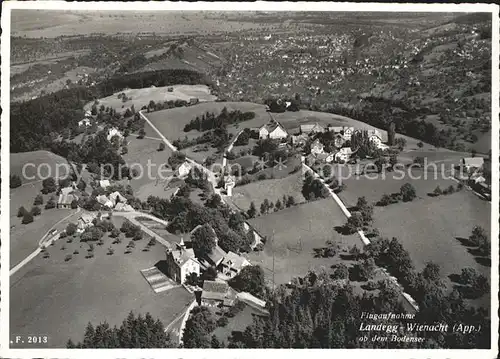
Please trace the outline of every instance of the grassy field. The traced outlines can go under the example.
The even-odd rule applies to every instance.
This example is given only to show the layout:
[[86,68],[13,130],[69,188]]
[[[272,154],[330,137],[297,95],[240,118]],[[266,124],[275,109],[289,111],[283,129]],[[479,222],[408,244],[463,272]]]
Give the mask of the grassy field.
[[[451,283],[447,276],[451,274],[460,274],[462,268],[471,267],[490,278],[490,268],[484,259],[474,256],[467,247],[461,244],[459,238],[468,238],[474,226],[478,225],[483,227],[489,234],[490,230],[490,216],[491,204],[478,198],[469,191],[464,190],[461,192],[435,198],[425,198],[416,202],[394,204],[386,207],[376,207],[374,214],[374,226],[380,230],[381,235],[391,238],[396,236],[413,259],[417,270],[421,270],[429,260],[439,264],[443,278],[451,289]],[[489,297],[483,297],[480,303],[489,308]]]
[[303,204],[253,219],[248,222],[262,235],[268,237],[263,251],[249,254],[249,260],[254,264],[259,264],[264,269],[267,283],[272,283],[273,251],[275,256],[275,278],[276,284],[288,283],[293,277],[304,276],[310,270],[323,268],[327,270],[333,265],[344,261],[338,257],[332,258],[315,258],[314,249],[324,247],[327,240],[334,239],[345,248],[355,245],[360,247],[362,243],[357,235],[345,236],[338,233],[333,227],[345,224],[346,218],[336,203],[329,198]]
[[[213,101],[217,98],[210,94],[210,89],[205,85],[173,85],[175,86],[153,87],[138,89],[130,89],[119,92],[107,97],[99,99],[99,106],[102,104],[107,107],[111,107],[119,111],[124,112],[134,104],[135,110],[140,110],[144,105],[148,105],[151,100],[157,103],[162,103],[166,101],[184,100],[189,102],[190,98],[198,98],[200,102]],[[131,100],[124,102],[116,96],[123,91]],[[93,103],[89,103],[84,106],[85,110],[90,110]],[[173,88],[173,92],[168,92],[169,87]]]
[[[51,152],[42,150],[37,151],[18,153],[10,153],[10,174],[20,176],[23,184],[26,184],[38,181],[49,176],[56,177],[57,169],[60,168],[59,175],[62,176],[67,175],[68,163],[66,159]],[[23,167],[26,166],[24,171],[25,177],[23,174]]]
[[93,33],[101,33],[109,35],[114,35],[118,33],[128,34],[149,33],[176,35],[181,34],[200,34],[268,28],[269,24],[244,20],[226,21],[225,19],[207,15],[203,12],[187,12],[171,11],[159,13],[155,11],[127,12],[120,14],[114,12],[92,11],[82,11],[70,14],[58,11],[24,10],[13,10],[12,15],[12,34],[16,36],[22,36],[38,38],[43,37],[50,38],[65,35],[70,36],[76,34],[89,35]]
[[[75,214],[66,220],[59,222],[68,216],[76,212],[76,210],[62,209],[52,209],[46,210],[42,208],[42,215],[36,216],[34,222],[26,225],[21,223],[22,218],[16,218],[17,209],[12,213],[10,223],[10,269],[16,265],[38,248],[39,242],[42,238],[54,225],[59,224],[55,227],[60,231],[65,228],[69,220],[76,221],[79,215]],[[31,210],[31,206],[25,206],[26,210]]]
[[188,133],[183,131],[185,125],[195,118],[207,112],[214,112],[217,116],[225,106],[230,111],[236,110],[245,111],[252,111],[256,113],[256,117],[252,120],[239,124],[239,126],[228,126],[228,132],[235,134],[239,131],[238,127],[257,127],[269,121],[269,116],[265,111],[265,106],[260,104],[245,102],[208,102],[193,106],[170,109],[145,114],[152,123],[170,140],[174,140],[188,136],[188,138],[199,137],[200,131],[193,130]]
[[266,199],[274,203],[279,199],[282,201],[283,194],[287,196],[292,195],[295,199],[296,203],[303,203],[305,200],[301,192],[302,188],[302,176],[301,171],[280,179],[272,179],[253,182],[242,186],[238,186],[233,189],[233,195],[231,199],[234,204],[244,211],[248,210],[252,201],[254,202],[258,210],[261,203]]
[[[129,240],[125,239],[119,244],[111,244],[112,239],[105,238],[103,247],[95,245],[95,257],[86,259],[87,245],[76,240],[69,244],[60,240],[53,246],[49,247],[50,258],[45,259],[40,255],[17,273],[11,277],[10,300],[12,304],[10,311],[10,324],[12,333],[23,335],[37,333],[49,335],[48,347],[63,348],[70,337],[75,341],[83,339],[85,327],[89,321],[95,325],[106,320],[111,326],[120,325],[130,310],[144,314],[148,312],[167,325],[192,302],[192,295],[182,288],[177,288],[166,292],[155,294],[139,270],[148,268],[165,259],[164,248],[158,244],[146,252],[142,251],[146,244],[146,240],[136,241],[136,247],[129,255],[124,253]],[[63,258],[76,250],[80,251],[67,262]],[[107,255],[107,250],[111,246],[115,251],[113,255]],[[64,244],[65,250],[60,249]]]

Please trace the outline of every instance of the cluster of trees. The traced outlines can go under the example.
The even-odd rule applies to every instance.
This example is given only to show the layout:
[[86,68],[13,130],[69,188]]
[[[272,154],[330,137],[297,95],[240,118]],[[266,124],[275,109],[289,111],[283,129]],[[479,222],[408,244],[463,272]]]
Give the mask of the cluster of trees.
[[310,171],[306,172],[302,188],[302,193],[305,199],[309,201],[321,198],[328,198],[330,194],[328,190],[322,182],[318,178],[314,178],[313,174]]
[[[262,139],[257,142],[252,151],[252,154],[259,157],[259,159],[263,160],[268,167],[274,167],[278,163],[285,163],[288,157],[290,157],[293,153],[288,151],[283,148],[279,148],[280,141],[275,139],[268,138],[266,139]],[[255,162],[255,166],[257,166],[259,162]],[[258,168],[254,167],[254,171]]]
[[228,281],[228,283],[231,287],[240,292],[247,292],[259,298],[261,298],[267,293],[267,289],[265,285],[264,270],[258,265],[252,265],[243,267],[239,274],[233,278]]
[[[389,348],[488,348],[490,344],[488,336],[477,332],[471,335],[451,332],[426,332],[424,343],[410,343],[398,342],[384,343],[370,340],[377,332],[365,332],[369,340],[361,342],[358,340],[362,312],[381,313],[396,312],[405,312],[400,303],[401,291],[396,285],[387,280],[375,283],[380,292],[371,294],[365,291],[362,295],[356,295],[348,279],[348,269],[337,265],[333,277],[325,272],[311,272],[303,278],[294,279],[288,287],[280,286],[268,299],[270,316],[266,317],[254,317],[253,323],[241,332],[234,332],[229,339],[228,347],[233,348]],[[430,262],[421,273],[414,274],[415,281],[422,292],[419,298],[420,311],[415,315],[415,322],[425,324],[437,322],[451,323],[456,321],[479,326],[488,334],[490,325],[486,312],[467,307],[461,294],[456,290],[447,296],[445,288],[439,280],[439,267]],[[366,278],[371,278],[374,267],[374,258],[368,258],[360,265],[361,275]],[[403,257],[402,263],[407,259],[399,247],[391,244],[384,255],[389,256],[395,260],[400,253]],[[405,329],[406,323],[395,319],[383,324],[394,324]],[[338,279],[347,280],[339,283]]]
[[215,113],[207,112],[200,117],[198,116],[185,125],[184,132],[188,132],[192,130],[197,130],[201,132],[215,129],[224,127],[229,125],[238,123],[250,120],[255,118],[255,113],[250,111],[246,112],[242,112],[239,110],[229,111],[225,106],[219,115],[216,116]]
[[352,213],[351,217],[349,217],[345,226],[347,232],[351,234],[370,225],[373,221],[373,206],[369,204],[364,196],[358,198],[357,203],[355,209]]
[[228,133],[227,129],[224,125],[224,127],[219,127],[209,131],[203,133],[202,135],[190,140],[186,137],[183,139],[178,139],[173,142],[173,145],[177,147],[178,149],[182,149],[196,145],[210,143],[212,147],[217,148],[220,152],[228,145],[231,138],[232,134]]
[[213,206],[214,201],[207,201],[210,207],[201,205],[193,202],[188,198],[184,196],[176,196],[171,199],[172,200],[151,196],[147,200],[147,205],[150,209],[153,215],[166,220],[170,222],[167,229],[173,233],[177,232],[184,233],[189,232],[197,226],[207,224],[211,226],[215,231],[218,241],[218,245],[225,251],[232,251],[236,253],[241,251],[248,252],[251,250],[250,245],[254,242],[253,234],[244,230],[243,223],[244,219],[240,216],[235,217],[231,210],[221,202],[217,201],[217,206]]
[[52,177],[51,177],[44,179],[42,182],[42,187],[41,192],[44,194],[52,193],[57,191],[57,184],[54,178]]
[[467,267],[469,268],[463,268],[459,276],[457,281],[462,285],[460,288],[461,291],[466,298],[476,299],[482,296],[490,291],[490,285],[488,279],[484,275],[480,274],[473,268]]
[[100,228],[95,226],[91,226],[86,228],[85,229],[83,233],[82,233],[80,237],[80,241],[85,242],[95,242],[99,241],[103,238],[104,234],[103,230]]
[[24,206],[21,206],[18,210],[17,217],[22,218],[21,224],[28,224],[33,222],[34,221],[34,217],[40,215],[41,211],[40,207],[36,205],[32,207],[30,211],[27,211]]
[[[283,194],[283,198],[278,200],[274,203],[266,198],[261,204],[260,209],[260,214],[265,215],[263,214],[268,214],[273,208],[275,212],[296,205],[295,198],[291,195],[287,196]],[[252,201],[249,208],[246,213],[249,218],[254,218],[258,214],[256,206],[254,202]]]
[[214,315],[209,308],[202,306],[195,306],[191,312],[186,324],[183,335],[183,344],[185,348],[212,348],[212,343],[210,335],[216,328],[217,324]]
[[[295,112],[300,110],[301,102],[300,97],[297,93],[293,99],[277,99],[269,98],[264,100],[264,104],[268,106],[270,112],[277,113],[282,113],[287,111],[291,111]],[[287,105],[288,102],[288,107]]]
[[215,232],[209,225],[205,224],[195,231],[192,237],[192,244],[193,250],[197,258],[204,258],[211,254],[216,245],[217,238]]
[[128,221],[124,221],[120,230],[123,234],[124,233],[127,238],[133,238],[133,240],[139,240],[143,238],[143,233],[140,226],[132,224],[132,223]]
[[388,195],[389,194],[384,194],[380,200],[375,204],[378,206],[386,206],[392,204],[398,203],[400,201],[409,202],[416,198],[416,191],[413,185],[409,183],[404,183],[406,184],[402,185],[399,192]]
[[250,130],[249,128],[245,128],[239,135],[237,139],[234,143],[234,146],[243,146],[248,145],[250,139],[258,139],[260,134],[256,131]]
[[475,226],[472,231],[471,235],[469,237],[467,242],[471,246],[477,247],[479,254],[487,257],[491,257],[491,244],[486,232],[483,228],[479,226]]
[[210,187],[209,180],[208,182],[207,174],[199,168],[197,167],[193,167],[188,174],[188,176],[184,179],[185,183],[193,187],[198,188],[204,191],[208,191]]
[[439,185],[438,185],[430,195],[434,197],[437,197],[443,195],[447,195],[452,194],[463,189],[463,184],[461,183],[459,183],[456,188],[452,185],[450,185],[446,188],[443,190],[441,189]]
[[158,111],[166,109],[170,109],[178,107],[185,107],[189,105],[187,101],[179,99],[175,100],[171,100],[162,102],[164,103],[158,102],[151,100],[146,107],[144,105],[142,109],[146,109],[148,113],[151,112]]
[[86,328],[83,339],[75,344],[70,338],[65,346],[68,348],[167,348],[174,348],[175,344],[170,339],[169,335],[165,333],[165,329],[163,323],[158,319],[154,319],[149,312],[144,316],[130,312],[126,319],[122,323],[119,328],[118,326],[111,327],[107,322],[101,323],[95,327],[89,322]]

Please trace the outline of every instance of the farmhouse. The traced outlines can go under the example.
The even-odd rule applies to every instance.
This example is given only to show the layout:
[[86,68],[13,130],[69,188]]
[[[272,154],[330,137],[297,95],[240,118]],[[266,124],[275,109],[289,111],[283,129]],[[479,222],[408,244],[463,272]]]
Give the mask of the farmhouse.
[[334,138],[334,144],[336,148],[341,148],[345,142],[345,140],[344,136],[340,134],[336,134]]
[[100,195],[96,197],[97,202],[106,207],[112,208],[114,205],[112,201],[105,195]]
[[196,260],[194,252],[192,248],[186,249],[183,239],[182,238],[180,243],[176,243],[176,248],[172,250],[170,248],[166,250],[166,264],[167,275],[177,282],[182,284],[191,273],[194,273],[199,276],[200,274],[200,263]]
[[78,219],[77,226],[77,232],[81,233],[82,232],[88,227],[94,226],[93,225],[93,223],[94,219],[98,218],[97,214],[93,213],[85,213]]
[[87,127],[91,126],[91,122],[89,118],[85,118],[83,119],[78,122],[78,126],[81,127]]
[[78,196],[74,193],[74,191],[73,187],[65,187],[67,188],[62,188],[59,197],[57,205],[57,208],[62,208],[66,209],[71,208],[71,204],[74,200],[78,200]]
[[203,284],[203,290],[201,296],[201,305],[205,306],[214,307],[228,307],[233,306],[236,299],[236,293],[226,282],[220,281],[213,281],[205,280]]
[[110,184],[109,180],[100,180],[99,182],[99,186],[105,189],[110,186]]
[[338,126],[329,126],[328,129],[328,131],[335,132],[333,133],[338,134],[342,136],[345,141],[350,140],[351,140],[353,133],[355,132],[354,127]]
[[323,152],[325,153],[320,153],[316,155],[316,159],[320,161],[320,162],[324,162],[329,163],[333,162],[335,158],[334,154]]
[[382,138],[379,130],[368,130],[368,135],[369,141],[378,147],[382,144]]
[[243,267],[250,265],[250,262],[245,258],[233,252],[229,251],[221,263],[219,267],[221,273],[220,273],[218,277],[223,280],[228,280],[234,277],[240,272]]
[[300,132],[303,134],[307,134],[320,133],[325,132],[325,128],[317,123],[313,124],[306,124],[300,125]]
[[283,126],[276,121],[275,120],[271,120],[270,122],[265,125],[261,126],[258,131],[259,131],[259,138],[262,139],[270,138],[273,139],[282,139],[287,137],[288,135],[287,131],[285,130]]
[[484,158],[482,157],[470,157],[468,158],[462,158],[461,163],[467,171],[468,172],[473,169],[479,169],[483,167],[484,163]]
[[115,205],[119,203],[124,203],[124,205],[127,201],[127,199],[117,191],[115,191],[109,195],[109,199],[113,202],[113,205]]
[[347,162],[350,158],[353,152],[351,148],[349,147],[343,147],[345,148],[341,148],[336,154],[335,152],[335,161],[338,162]]

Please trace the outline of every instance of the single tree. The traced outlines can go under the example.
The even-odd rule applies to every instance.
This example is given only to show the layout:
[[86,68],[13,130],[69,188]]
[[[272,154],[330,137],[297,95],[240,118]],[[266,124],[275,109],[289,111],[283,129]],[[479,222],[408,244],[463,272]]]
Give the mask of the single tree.
[[249,218],[254,218],[256,216],[257,212],[257,210],[255,206],[255,203],[252,201],[250,204],[250,208],[248,209],[247,214]]
[[66,230],[65,231],[68,236],[71,236],[76,233],[77,229],[77,225],[74,223],[70,223],[66,226]]
[[21,176],[15,175],[11,175],[10,178],[10,188],[16,188],[21,186],[22,185],[22,181],[20,177]]
[[33,216],[37,216],[41,214],[41,209],[37,206],[33,206],[31,210],[31,213]]
[[400,193],[404,202],[408,202],[411,201],[416,198],[416,191],[414,187],[414,186],[409,183],[405,183],[400,189]]
[[22,224],[26,224],[31,223],[34,221],[34,218],[32,214],[28,212],[29,213],[25,213],[25,215],[23,217]]
[[38,194],[35,198],[34,203],[32,203],[36,206],[44,204],[43,203],[43,196],[40,194]]
[[27,213],[29,212],[24,208],[26,207],[22,206],[18,209],[17,217],[22,217]]

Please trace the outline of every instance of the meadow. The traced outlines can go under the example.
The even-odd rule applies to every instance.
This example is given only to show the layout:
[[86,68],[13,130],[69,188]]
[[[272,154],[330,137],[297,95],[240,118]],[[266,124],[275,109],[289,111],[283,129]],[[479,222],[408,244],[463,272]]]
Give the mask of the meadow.
[[[452,284],[449,278],[450,274],[459,274],[463,268],[471,267],[490,279],[490,266],[487,259],[475,255],[474,250],[463,245],[461,239],[469,237],[474,226],[481,226],[490,234],[490,218],[491,204],[480,199],[470,192],[465,190],[447,196],[429,197],[413,202],[400,203],[383,207],[376,207],[374,213],[374,227],[378,228],[382,236],[390,238],[396,237],[408,251],[418,271],[422,270],[429,260],[440,265],[442,278],[451,290]],[[481,302],[489,308],[489,297],[484,297]]]
[[158,151],[161,140],[156,140],[149,138],[138,139],[134,136],[127,137],[127,143],[128,153],[122,156],[126,163],[132,168],[136,168],[138,172],[138,177],[126,182],[130,184],[134,191],[134,195],[142,200],[146,200],[149,195],[153,195],[163,197],[169,194],[170,188],[165,185],[164,181],[161,177],[168,177],[174,173],[160,170],[167,162],[172,152],[166,145],[164,151]]
[[249,220],[250,225],[259,233],[267,238],[263,251],[250,253],[248,257],[253,264],[259,264],[264,270],[267,284],[273,283],[273,252],[275,257],[274,264],[274,279],[276,284],[286,284],[294,277],[301,277],[307,274],[309,270],[317,270],[322,268],[328,271],[331,266],[343,262],[350,264],[339,257],[329,258],[316,258],[314,249],[325,247],[326,240],[334,240],[346,249],[351,246],[361,247],[362,243],[357,234],[348,236],[340,234],[333,228],[345,224],[346,218],[336,203],[331,198],[327,198],[303,204]]
[[[135,89],[126,89],[110,96],[99,99],[99,106],[102,105],[113,108],[120,112],[124,112],[133,105],[137,111],[152,101],[156,103],[162,103],[168,101],[172,101],[181,100],[189,102],[190,98],[198,98],[200,102],[213,101],[217,98],[210,94],[210,89],[205,85],[172,85],[174,86],[154,87]],[[124,103],[117,95],[122,93],[125,93],[128,98],[131,98]],[[86,110],[90,110],[93,104],[94,103],[87,103],[84,108]],[[168,92],[168,88],[173,88],[172,92]]]
[[300,171],[286,177],[278,179],[272,179],[256,181],[242,186],[238,186],[233,189],[233,194],[231,197],[231,201],[239,208],[244,211],[248,210],[252,201],[254,202],[258,210],[262,202],[266,199],[275,204],[278,199],[282,202],[283,195],[289,196],[293,196],[297,204],[305,201],[305,200],[301,192],[302,188],[302,173]]

